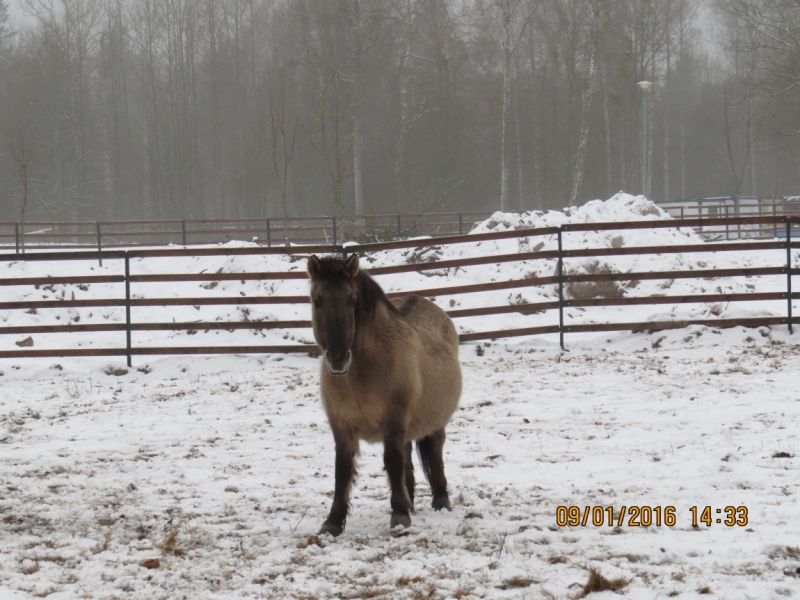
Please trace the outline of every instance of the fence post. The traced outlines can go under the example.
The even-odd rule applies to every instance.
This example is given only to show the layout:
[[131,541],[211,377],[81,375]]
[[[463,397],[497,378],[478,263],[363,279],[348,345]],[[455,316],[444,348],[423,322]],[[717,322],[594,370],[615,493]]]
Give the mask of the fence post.
[[333,236],[333,245],[336,246],[337,244],[337,221],[336,216],[332,216]]
[[558,268],[559,290],[559,326],[560,346],[562,350],[565,350],[564,341],[564,329],[563,306],[564,293],[563,292],[563,266],[562,243],[562,228],[559,226],[558,235]]
[[20,254],[20,238],[19,223],[15,223],[15,238],[16,254]]
[[[777,222],[776,220],[773,224],[773,238],[777,238]],[[777,206],[774,199],[773,200],[773,217],[777,217]]]
[[[726,228],[726,240],[730,240],[729,233],[729,224],[727,221],[725,226]],[[725,209],[725,215],[726,221],[729,217],[729,213],[728,208],[729,208],[726,204]]]
[[461,212],[459,212],[459,235],[463,235],[463,213]]
[[[102,252],[101,235],[101,226],[99,221],[97,221],[96,226],[97,246],[98,252]],[[101,267],[103,266],[102,259],[102,254],[99,259],[99,266]]]
[[787,271],[787,303],[788,325],[789,333],[793,334],[792,317],[792,274],[791,245],[791,217],[786,217],[786,249]]
[[132,367],[132,361],[131,350],[132,346],[131,337],[131,314],[130,291],[130,276],[129,255],[127,251],[125,253],[125,289],[126,329],[126,339],[127,361],[128,367]]
[[271,247],[271,235],[270,220],[268,217],[266,220],[266,229],[267,237],[268,247]]

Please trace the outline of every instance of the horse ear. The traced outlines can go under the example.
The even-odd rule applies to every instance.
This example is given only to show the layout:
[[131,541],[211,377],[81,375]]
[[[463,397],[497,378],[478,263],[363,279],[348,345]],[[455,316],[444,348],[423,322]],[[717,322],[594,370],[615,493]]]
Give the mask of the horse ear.
[[319,274],[321,267],[321,261],[316,255],[312,255],[307,262],[307,270],[309,275],[313,279]]
[[352,278],[356,276],[359,270],[359,258],[357,254],[351,254],[347,259],[345,265],[346,271],[349,277]]

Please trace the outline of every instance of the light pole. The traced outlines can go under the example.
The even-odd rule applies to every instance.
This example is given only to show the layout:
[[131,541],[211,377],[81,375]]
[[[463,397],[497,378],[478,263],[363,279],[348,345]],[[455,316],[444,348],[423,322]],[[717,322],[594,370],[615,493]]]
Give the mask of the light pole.
[[644,80],[637,83],[637,85],[643,90],[643,139],[642,162],[642,195],[647,196],[647,192],[648,188],[647,183],[647,92],[652,84],[651,82]]

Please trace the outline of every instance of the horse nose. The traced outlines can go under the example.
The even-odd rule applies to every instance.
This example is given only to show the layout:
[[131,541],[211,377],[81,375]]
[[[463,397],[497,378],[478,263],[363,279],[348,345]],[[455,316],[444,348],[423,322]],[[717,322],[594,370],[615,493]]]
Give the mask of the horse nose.
[[332,374],[344,374],[348,371],[352,357],[352,352],[348,349],[344,352],[336,352],[332,353],[328,350],[325,351],[324,355],[329,369]]

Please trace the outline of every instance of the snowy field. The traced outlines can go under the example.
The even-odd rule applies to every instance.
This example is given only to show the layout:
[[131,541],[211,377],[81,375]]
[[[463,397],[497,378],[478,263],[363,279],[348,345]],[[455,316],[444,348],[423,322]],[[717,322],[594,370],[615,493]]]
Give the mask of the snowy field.
[[[593,570],[620,589],[590,594],[592,598],[785,598],[800,595],[799,475],[800,409],[798,330],[792,337],[785,327],[722,330],[696,327],[662,332],[569,335],[564,353],[553,335],[462,345],[461,355],[465,384],[460,408],[449,427],[444,456],[454,510],[434,513],[418,467],[417,510],[407,537],[389,536],[389,502],[380,446],[363,445],[347,530],[338,540],[314,535],[327,514],[333,489],[333,444],[318,397],[318,360],[305,356],[135,357],[133,370],[118,359],[5,359],[0,370],[0,599],[433,598],[579,598]],[[782,315],[785,302],[728,305],[674,305],[570,311],[569,322]],[[553,272],[553,261],[379,277],[386,289],[416,289]],[[780,252],[709,254],[618,258],[610,266],[627,271],[781,265]],[[621,197],[565,213],[495,218],[479,229],[594,219],[655,218],[643,200]],[[620,292],[641,295],[781,290],[785,277],[642,282]],[[136,343],[152,345],[310,342],[309,330],[289,332],[142,333]],[[162,259],[137,263],[138,272],[304,269],[304,262],[275,257],[206,258],[181,267]],[[241,284],[237,281],[187,291],[168,286],[138,286],[141,296],[305,293],[305,282]],[[125,317],[112,308],[0,312],[3,325],[115,321]],[[640,232],[577,234],[570,247],[698,242],[691,231]],[[525,289],[436,299],[442,306],[473,307],[552,299],[553,289]],[[614,507],[614,525],[558,526],[559,507]],[[675,524],[645,527],[617,521],[621,507],[674,508]],[[554,314],[458,320],[462,332],[550,323]],[[243,318],[228,307],[189,308],[133,316],[140,320]],[[119,333],[81,336],[34,336],[35,347],[121,344]],[[540,243],[535,239],[441,249],[436,259],[517,250]],[[65,285],[32,291],[28,297],[107,297],[119,287],[96,285],[87,290]],[[309,318],[307,306],[252,306],[250,319]],[[51,266],[34,262],[1,265],[8,277],[46,274]],[[725,526],[726,506],[747,507],[746,524]],[[75,271],[86,275],[117,271],[119,265],[74,264]],[[693,527],[691,507],[711,507],[712,524]],[[373,256],[373,265],[399,264],[407,250]],[[3,300],[21,299],[20,288],[0,288]],[[16,336],[3,336],[2,349],[15,349]],[[572,262],[578,272],[589,263]]]

